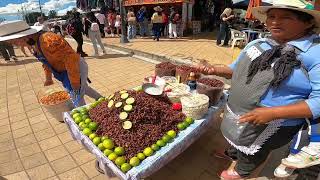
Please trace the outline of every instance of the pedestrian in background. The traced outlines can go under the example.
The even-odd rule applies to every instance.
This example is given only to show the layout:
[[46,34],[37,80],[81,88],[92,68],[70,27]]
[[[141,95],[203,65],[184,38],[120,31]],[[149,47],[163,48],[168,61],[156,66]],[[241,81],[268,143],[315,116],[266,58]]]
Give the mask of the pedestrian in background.
[[[219,46],[227,46],[230,38],[230,28],[233,18],[234,20],[234,15],[232,13],[232,9],[230,8],[226,8],[220,16],[220,27],[217,39],[217,45]],[[224,37],[224,40],[223,45],[221,45],[221,41]]]
[[153,36],[154,34],[153,40],[155,40],[159,41],[161,30],[161,28],[163,24],[163,19],[161,13],[163,9],[159,6],[156,6],[154,9],[155,12],[154,13],[151,19],[151,21],[153,25],[152,30],[153,28]]
[[101,36],[103,39],[105,36],[105,32],[104,30],[106,18],[104,14],[100,11],[100,12],[95,13],[95,16],[98,20],[100,24],[99,23],[99,28]]
[[144,6],[143,5],[137,13],[137,20],[140,30],[140,36],[143,37],[147,36],[147,22],[146,11],[146,7]]
[[3,57],[7,63],[8,62],[10,61],[10,57],[11,58],[15,61],[17,61],[17,58],[14,51],[13,47],[10,43],[4,42],[0,42],[0,52]]
[[82,21],[80,17],[80,13],[78,12],[74,12],[73,15],[72,20],[71,18],[67,24],[66,29],[67,33],[73,37],[76,40],[77,44],[77,53],[80,54],[81,57],[86,57],[89,55],[84,52],[82,47],[83,45],[83,34],[84,32],[83,25]]
[[45,21],[43,16],[39,16],[38,18],[37,16],[37,22],[33,25],[36,26],[42,26],[43,31],[50,31],[49,24]]
[[121,17],[119,13],[117,13],[116,18],[115,25],[117,36],[120,36],[121,22]]
[[135,38],[136,34],[136,24],[137,22],[136,17],[134,11],[134,10],[131,6],[128,11],[127,17],[128,27],[128,39],[132,39]]
[[109,28],[108,28],[110,31],[111,37],[114,37],[115,26],[116,18],[116,14],[114,9],[109,9],[109,11],[107,17]]
[[84,25],[85,27],[85,33],[87,37],[89,37],[93,45],[95,53],[94,52],[94,56],[99,56],[99,52],[98,50],[97,43],[98,43],[103,51],[103,55],[107,54],[103,44],[101,40],[101,36],[99,26],[99,20],[95,17],[93,12],[89,12],[86,16]]
[[164,11],[163,10],[161,14],[162,16],[162,23],[161,32],[161,36],[162,36],[166,37],[168,32],[168,28],[169,20],[167,13]]
[[170,7],[169,25],[169,38],[177,38],[177,25],[176,27],[177,19],[177,13],[175,11],[174,7]]

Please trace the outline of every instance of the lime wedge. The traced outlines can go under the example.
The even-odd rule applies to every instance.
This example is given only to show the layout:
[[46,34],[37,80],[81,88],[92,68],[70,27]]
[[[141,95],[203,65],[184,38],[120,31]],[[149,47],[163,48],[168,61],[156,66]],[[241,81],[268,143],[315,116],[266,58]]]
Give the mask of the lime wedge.
[[134,103],[135,101],[135,99],[131,97],[127,99],[126,100],[126,104],[130,105]]
[[123,93],[125,94],[121,94],[121,98],[123,99],[127,99],[129,95],[128,93]]
[[118,93],[122,94],[127,93],[127,91],[125,90],[123,90]]
[[115,105],[116,108],[118,108],[122,106],[122,102],[117,102]]
[[121,112],[119,116],[119,117],[121,120],[125,120],[128,116],[128,113],[126,112]]
[[114,94],[111,94],[108,98],[109,100],[113,98],[114,96]]
[[132,127],[132,122],[130,121],[126,121],[124,122],[123,123],[123,128],[128,130],[129,129],[133,128]]
[[113,100],[110,100],[108,104],[108,108],[111,108],[113,106],[114,102]]
[[128,112],[132,111],[133,107],[132,105],[125,105],[123,109]]

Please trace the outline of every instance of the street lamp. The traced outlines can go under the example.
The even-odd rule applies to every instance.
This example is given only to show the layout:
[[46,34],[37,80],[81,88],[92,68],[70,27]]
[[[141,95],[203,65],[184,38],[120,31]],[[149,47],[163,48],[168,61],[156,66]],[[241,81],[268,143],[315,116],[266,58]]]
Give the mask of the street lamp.
[[119,4],[120,11],[121,21],[121,34],[120,43],[126,43],[130,42],[128,41],[126,31],[125,33],[126,25],[125,27],[126,22],[125,20],[126,16],[125,13],[124,15],[125,11],[123,4],[123,0],[118,0]]

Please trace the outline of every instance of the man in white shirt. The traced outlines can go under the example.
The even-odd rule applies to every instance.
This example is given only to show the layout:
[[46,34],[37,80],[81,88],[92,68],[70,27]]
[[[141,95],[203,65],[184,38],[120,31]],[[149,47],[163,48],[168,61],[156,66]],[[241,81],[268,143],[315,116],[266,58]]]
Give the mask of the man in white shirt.
[[95,16],[98,20],[100,24],[99,29],[100,29],[101,37],[104,38],[105,36],[105,32],[104,30],[106,18],[104,14],[102,12],[98,12],[94,14],[96,15]]
[[35,26],[43,26],[43,29],[41,30],[46,31],[50,31],[49,26],[48,28],[48,23],[43,20],[45,19],[41,16],[37,18],[38,23],[37,21],[34,25]]

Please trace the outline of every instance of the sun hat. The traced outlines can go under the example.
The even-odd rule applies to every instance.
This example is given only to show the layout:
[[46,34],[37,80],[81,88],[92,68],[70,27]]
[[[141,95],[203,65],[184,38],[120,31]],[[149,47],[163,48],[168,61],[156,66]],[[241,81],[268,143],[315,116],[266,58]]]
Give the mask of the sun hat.
[[160,6],[156,6],[155,8],[154,6],[154,10],[158,12],[161,12],[163,10]]
[[314,17],[316,28],[317,26],[316,32],[320,33],[320,11],[314,10],[314,6],[304,0],[273,0],[273,5],[269,6],[262,6],[254,7],[252,10],[252,12],[253,16],[263,22],[265,22],[267,17],[267,14],[268,10],[273,9],[288,9],[303,12],[308,14]]
[[33,34],[34,34],[42,30],[43,28],[43,26],[30,26],[24,21],[19,20],[17,21],[7,21],[0,24],[0,41],[5,41],[13,39],[15,39],[27,36]]

